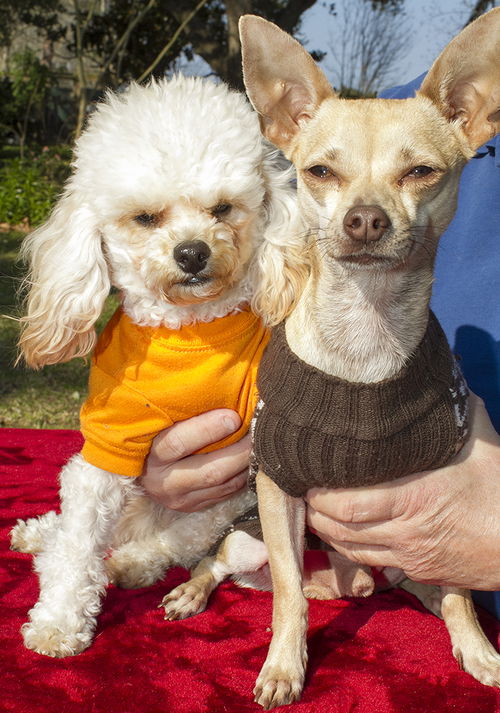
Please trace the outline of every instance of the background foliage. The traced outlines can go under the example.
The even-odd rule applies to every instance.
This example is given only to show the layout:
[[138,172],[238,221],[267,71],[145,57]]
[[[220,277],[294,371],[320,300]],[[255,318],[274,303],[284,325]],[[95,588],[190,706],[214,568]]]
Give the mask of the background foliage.
[[69,173],[69,162],[72,150],[67,146],[45,148],[41,153],[30,153],[22,159],[11,152],[6,152],[7,156],[0,160],[0,214],[1,222],[12,225],[36,226],[45,220],[54,204],[65,180]]
[[[16,320],[20,313],[19,294],[22,284],[23,270],[17,259],[19,245],[24,235],[16,231],[0,232],[0,427],[61,428],[78,428],[78,416],[80,407],[85,397],[88,368],[87,362],[82,359],[76,359],[68,363],[44,368],[38,372],[20,366],[14,367],[17,351],[18,324]],[[98,325],[99,330],[106,323],[117,305],[116,295],[110,295]]]
[[[14,367],[22,291],[23,266],[17,260],[20,242],[28,230],[45,221],[69,172],[72,140],[80,134],[86,117],[107,86],[120,90],[131,80],[141,81],[175,71],[182,71],[193,58],[198,73],[216,76],[241,89],[240,52],[237,25],[240,15],[251,11],[271,20],[300,39],[301,15],[316,2],[323,2],[336,20],[356,3],[363,27],[380,15],[386,16],[371,34],[396,33],[398,23],[388,21],[404,10],[404,0],[276,0],[0,0],[0,426],[21,427],[78,427],[78,412],[86,390],[87,365],[82,359],[32,372],[20,366]],[[349,71],[338,77],[338,85],[346,95],[354,97],[376,93],[377,83],[365,72]],[[366,53],[351,54],[359,33],[354,26],[343,51],[349,68],[367,64]],[[494,4],[491,0],[480,0],[471,6],[470,20]],[[118,303],[115,295],[110,296],[99,325],[104,324]],[[307,46],[314,58],[321,59],[330,48]],[[386,55],[392,62],[397,55],[394,43]]]

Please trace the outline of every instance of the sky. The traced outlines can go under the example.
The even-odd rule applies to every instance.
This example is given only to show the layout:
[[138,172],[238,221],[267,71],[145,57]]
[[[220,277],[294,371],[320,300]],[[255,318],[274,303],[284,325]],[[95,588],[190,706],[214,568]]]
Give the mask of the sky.
[[[393,72],[394,84],[406,83],[426,71],[449,40],[460,31],[468,17],[471,8],[474,4],[473,0],[405,0],[405,16],[410,32],[410,38],[406,57]],[[329,15],[325,6],[331,3],[318,0],[314,6],[303,15],[301,31],[301,40],[307,40],[306,46],[308,50],[318,49],[327,50],[332,24],[336,20]],[[327,56],[321,64],[328,75],[328,60],[333,58]],[[500,0],[494,4],[500,6]]]
[[[407,26],[409,36],[406,55],[400,62],[400,66],[393,69],[391,79],[386,87],[382,85],[381,89],[408,82],[427,71],[446,44],[462,29],[475,3],[474,0],[405,0],[403,18]],[[330,81],[335,85],[335,79],[330,69],[334,60],[328,50],[328,46],[336,19],[330,15],[327,8],[334,0],[317,0],[315,4],[303,15],[299,39],[309,51],[317,50],[328,51],[325,59],[321,62],[321,66]],[[187,74],[210,75],[210,67],[197,56],[193,62],[181,61],[176,70]],[[348,3],[352,0],[336,0],[338,4],[343,1]],[[500,0],[495,0],[495,6],[500,6]]]

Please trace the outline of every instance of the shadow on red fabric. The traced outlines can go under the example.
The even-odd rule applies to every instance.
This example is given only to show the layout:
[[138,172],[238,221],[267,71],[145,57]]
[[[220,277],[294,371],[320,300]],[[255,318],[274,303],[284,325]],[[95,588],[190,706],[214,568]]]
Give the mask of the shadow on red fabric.
[[[57,474],[64,461],[81,447],[81,435],[72,431],[2,430],[0,440],[2,603],[0,611],[0,710],[10,713],[255,713],[262,710],[252,700],[252,690],[270,641],[272,594],[240,589],[228,582],[217,589],[205,613],[181,622],[166,622],[157,606],[166,592],[188,577],[185,569],[171,569],[164,581],[152,587],[136,590],[109,589],[92,647],[74,658],[53,660],[24,649],[19,630],[38,594],[30,556],[9,551],[9,531],[16,519],[37,515],[57,505]],[[363,600],[313,601],[310,606],[309,648],[310,660],[304,694],[300,703],[275,710],[297,713],[500,713],[500,691],[481,685],[457,668],[444,624],[422,608],[412,596],[398,589]],[[480,619],[492,641],[498,646],[500,625],[483,612]]]

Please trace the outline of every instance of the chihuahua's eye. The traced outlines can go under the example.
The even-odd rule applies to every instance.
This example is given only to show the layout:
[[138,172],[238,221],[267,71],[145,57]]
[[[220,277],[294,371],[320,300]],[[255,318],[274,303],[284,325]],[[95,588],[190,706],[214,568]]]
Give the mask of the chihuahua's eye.
[[309,168],[308,172],[318,178],[323,179],[333,176],[332,171],[327,167],[323,165],[316,165]]
[[232,209],[232,205],[228,203],[219,203],[210,210],[213,216],[218,219],[228,215]]
[[154,214],[142,213],[134,216],[133,220],[137,223],[143,226],[148,227],[154,227],[158,222],[158,215]]
[[435,171],[432,167],[423,165],[419,165],[410,170],[405,176],[419,178],[427,176]]

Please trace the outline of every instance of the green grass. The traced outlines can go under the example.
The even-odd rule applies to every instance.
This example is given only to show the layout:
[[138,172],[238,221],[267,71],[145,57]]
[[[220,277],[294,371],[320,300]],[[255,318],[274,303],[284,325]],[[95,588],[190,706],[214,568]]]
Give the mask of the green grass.
[[33,147],[27,151],[27,156],[23,159],[16,156],[11,147],[0,148],[0,222],[6,225],[15,226],[26,225],[35,226],[45,222],[61,190],[70,169],[69,163],[71,154],[70,148],[62,145],[42,149]]
[[[39,371],[33,371],[22,366],[13,366],[17,355],[18,324],[16,320],[22,312],[17,295],[23,276],[23,270],[17,259],[18,253],[23,234],[15,232],[0,233],[0,427],[31,428],[78,428],[78,416],[80,407],[85,397],[88,374],[88,363],[82,359],[76,359],[66,364],[45,367]],[[117,304],[117,297],[111,294],[97,328],[106,323]]]

